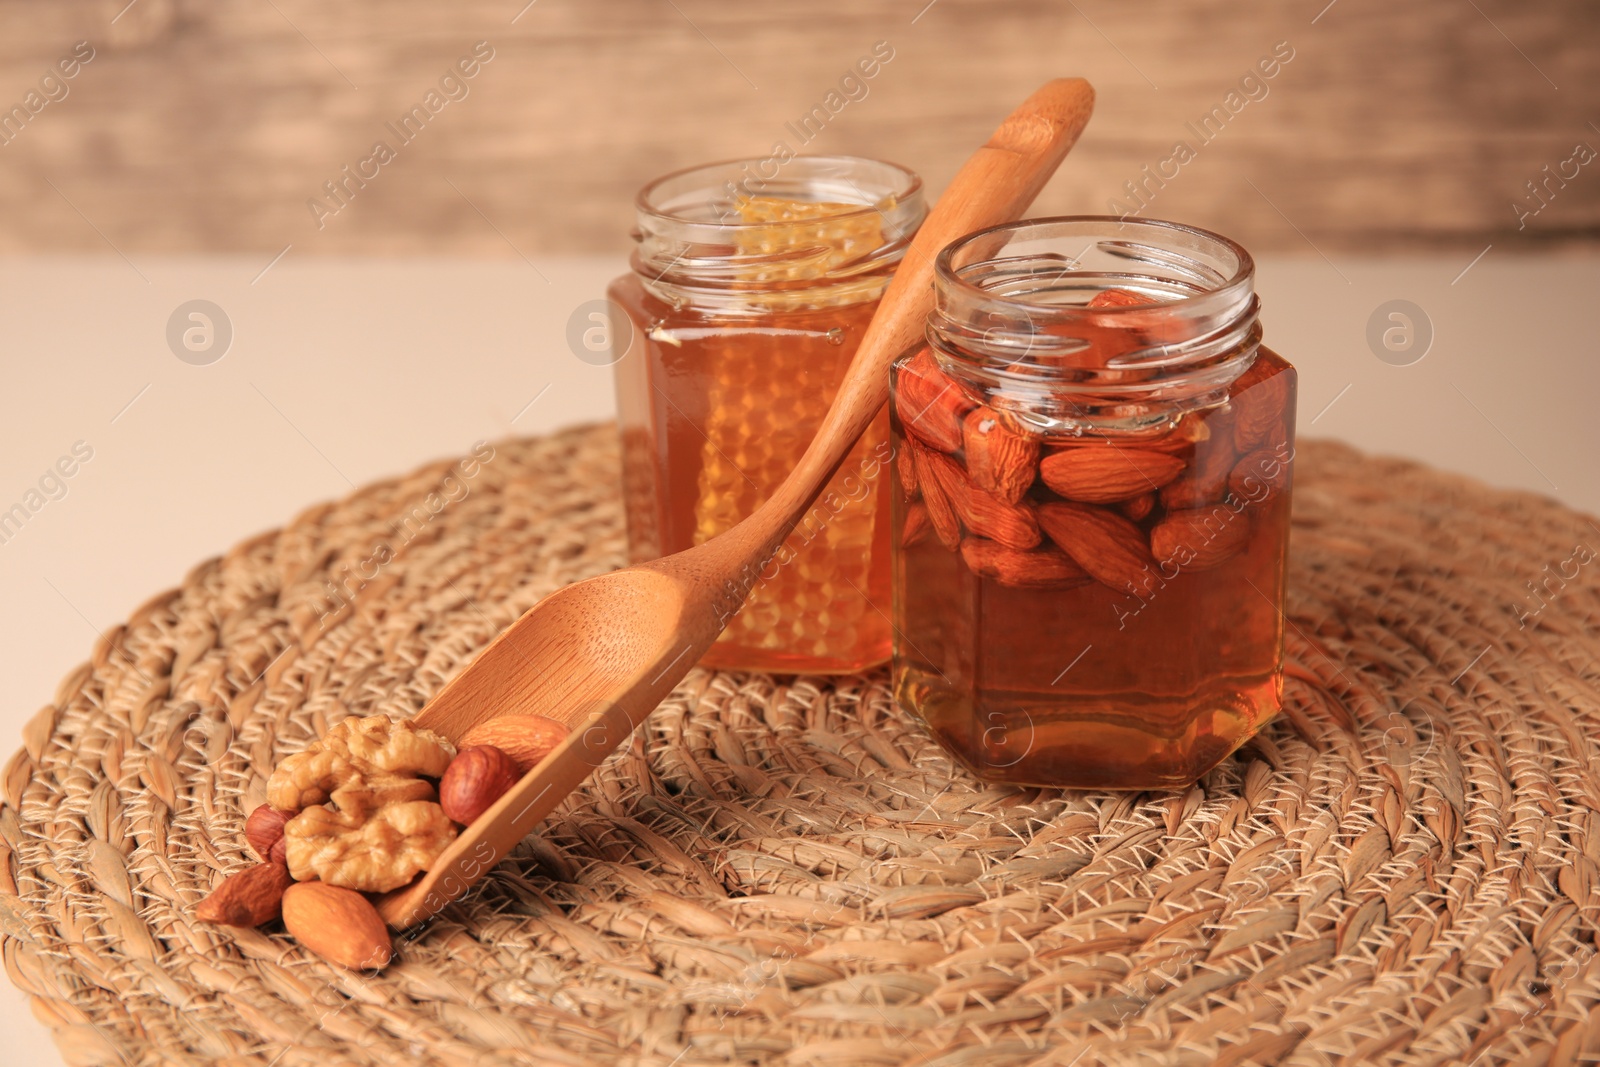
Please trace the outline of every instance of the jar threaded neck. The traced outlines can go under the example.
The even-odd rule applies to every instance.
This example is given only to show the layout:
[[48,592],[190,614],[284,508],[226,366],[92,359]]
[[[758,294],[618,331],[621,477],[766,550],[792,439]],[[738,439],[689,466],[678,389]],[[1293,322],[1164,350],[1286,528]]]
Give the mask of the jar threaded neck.
[[[1173,421],[1185,412],[1224,403],[1229,385],[1253,363],[1262,338],[1252,259],[1242,247],[1218,235],[1173,223],[1102,216],[1075,216],[1011,223],[975,233],[948,246],[936,262],[936,306],[928,321],[927,338],[945,371],[991,395],[993,404],[1043,433],[1138,431]],[[1124,306],[1092,306],[1095,295],[1115,288],[1147,299]]]
[[734,160],[670,174],[646,186],[638,195],[633,268],[649,290],[670,303],[731,312],[830,306],[869,301],[880,296],[927,211],[916,174],[889,163],[849,156],[793,156],[786,160]]

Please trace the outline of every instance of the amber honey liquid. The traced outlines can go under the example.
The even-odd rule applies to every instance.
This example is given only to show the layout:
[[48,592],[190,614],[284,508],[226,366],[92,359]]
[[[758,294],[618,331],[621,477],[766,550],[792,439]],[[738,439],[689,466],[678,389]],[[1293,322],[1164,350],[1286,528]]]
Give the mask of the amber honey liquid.
[[[1160,438],[1044,440],[1041,456],[1078,448],[1128,448],[1161,453],[1182,461],[1182,474],[1127,501],[1075,504],[1114,513],[1149,554],[1149,568],[1132,581],[1077,579],[1041,589],[975,572],[962,548],[947,545],[920,522],[897,557],[894,614],[900,633],[895,685],[898,702],[923,720],[936,737],[979,777],[1003,782],[1133,789],[1187,786],[1234,750],[1280,709],[1283,621],[1275,604],[1281,602],[1289,527],[1288,469],[1292,456],[1295,371],[1263,348],[1253,371],[1236,384],[1230,404],[1185,415],[1174,430]],[[917,490],[908,492],[896,461],[894,495],[896,537],[904,538],[913,509],[927,506]],[[1051,504],[1069,501],[1038,476],[1018,506],[1037,514]],[[1095,545],[1042,533],[1037,552],[1085,556]],[[898,413],[892,430],[895,451],[918,447]],[[1174,529],[1190,530],[1181,551],[1171,552]],[[976,534],[963,522],[959,538],[968,543]],[[944,454],[959,465],[968,462],[958,449]]]
[[[638,334],[628,359],[643,361],[618,377],[630,550],[637,562],[700,544],[750,514],[788,475],[818,428],[873,313],[877,302],[730,315],[677,310],[649,293],[636,277],[627,277],[612,285],[608,295],[629,313]],[[701,662],[715,667],[789,672],[850,672],[885,661],[890,655],[889,591],[888,422],[882,415],[869,429],[773,565],[764,572],[741,611]]]

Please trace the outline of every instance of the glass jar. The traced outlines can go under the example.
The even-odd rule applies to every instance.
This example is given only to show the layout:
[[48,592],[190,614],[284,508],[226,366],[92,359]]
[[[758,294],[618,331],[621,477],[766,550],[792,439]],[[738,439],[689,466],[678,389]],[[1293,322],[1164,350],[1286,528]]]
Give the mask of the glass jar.
[[[753,511],[783,479],[814,436],[895,268],[926,212],[919,177],[897,165],[851,157],[800,156],[715,164],[667,175],[639,193],[632,272],[614,281],[607,293],[633,323],[635,340],[616,368],[630,555],[637,562],[684,550],[730,528]],[[715,667],[790,672],[852,672],[890,657],[889,590],[888,421],[883,415],[871,427],[756,584],[745,605],[701,662]]]
[[1225,237],[1167,222],[1069,216],[1011,224],[975,233],[945,248],[938,260],[926,342],[901,356],[891,373],[895,475],[894,683],[897,700],[966,766],[983,779],[1031,785],[1137,789],[1185,787],[1234,751],[1280,709],[1296,384],[1295,369],[1263,346],[1249,253]]

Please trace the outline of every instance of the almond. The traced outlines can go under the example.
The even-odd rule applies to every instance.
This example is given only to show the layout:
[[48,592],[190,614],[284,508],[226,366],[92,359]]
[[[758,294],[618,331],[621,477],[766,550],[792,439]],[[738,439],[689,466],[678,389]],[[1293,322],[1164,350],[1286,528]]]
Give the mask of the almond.
[[940,542],[945,548],[955,550],[960,542],[960,523],[952,503],[933,474],[932,463],[938,454],[919,446],[912,446],[924,503],[932,526]]
[[1228,478],[1228,490],[1241,501],[1259,502],[1288,485],[1289,467],[1272,449],[1261,448],[1244,455],[1233,468]]
[[1026,550],[1037,545],[1042,537],[1030,506],[1024,504],[1012,504],[971,484],[960,465],[950,458],[936,453],[926,453],[927,467],[962,522],[970,532],[1016,549]]
[[521,776],[515,762],[503,750],[491,745],[476,745],[461,748],[446,770],[439,783],[439,802],[447,818],[463,825],[470,825],[515,785]]
[[1066,499],[1088,503],[1114,503],[1160,488],[1175,479],[1186,468],[1182,459],[1159,452],[1139,449],[1090,446],[1059,451],[1045,457],[1040,464],[1040,476],[1048,487]]
[[929,349],[923,348],[912,358],[896,367],[894,382],[894,404],[903,429],[933,448],[948,453],[962,449],[962,423],[966,414],[976,405],[957,384],[939,369]]
[[1205,419],[1210,428],[1210,439],[1198,439],[1189,468],[1183,475],[1160,490],[1160,503],[1169,510],[1183,510],[1221,501],[1227,494],[1227,481],[1236,461],[1236,455],[1232,447],[1233,417],[1230,412],[1214,408]]
[[283,898],[292,881],[287,868],[281,864],[268,862],[255,865],[227,877],[196,907],[195,916],[199,921],[242,927],[257,927],[279,917]]
[[1158,496],[1153,492],[1148,492],[1122,502],[1118,506],[1119,510],[1132,521],[1139,522],[1146,518],[1153,510]]
[[1263,350],[1249,369],[1233,384],[1231,402],[1234,415],[1233,435],[1236,451],[1244,453],[1263,446],[1283,443],[1286,436],[1286,415],[1290,400],[1290,374],[1279,360],[1272,358]]
[[1159,494],[1160,503],[1169,510],[1179,510],[1199,507],[1222,500],[1228,489],[1228,473],[1203,477],[1198,473],[1191,474],[1164,487]]
[[525,774],[544,759],[571,732],[569,727],[555,720],[535,714],[509,714],[488,720],[472,728],[459,739],[459,748],[486,745],[500,749],[516,766],[519,776]]
[[1150,299],[1130,290],[1118,288],[1113,288],[1099,292],[1087,303],[1087,307],[1094,308],[1136,306],[1155,303]]
[[1104,509],[1075,503],[1047,503],[1038,507],[1038,523],[1047,535],[1088,573],[1103,584],[1120,592],[1139,592],[1149,580],[1154,563],[1143,535],[1133,523],[1123,516]]
[[967,472],[973,485],[996,495],[1006,503],[1017,505],[1035,480],[1040,449],[1039,437],[1018,431],[1003,424],[998,414],[989,406],[981,406],[967,414],[963,422],[963,441]]
[[961,554],[970,571],[983,577],[990,578],[1003,585],[1024,588],[1066,588],[1084,584],[1091,580],[1085,571],[1065,553],[1054,547],[1044,547],[1026,551],[1009,548],[994,541],[977,537],[969,537],[962,541]]
[[1227,492],[1226,478],[1204,481],[1192,475],[1169,484],[1160,491],[1159,498],[1161,505],[1169,510],[1179,510],[1199,507],[1220,501]]
[[1150,544],[1153,555],[1160,562],[1174,564],[1182,570],[1203,570],[1215,567],[1243,551],[1250,539],[1250,525],[1246,516],[1223,504],[1210,507],[1172,512],[1152,528]]
[[372,903],[361,892],[312,881],[291,884],[282,896],[282,916],[287,930],[302,946],[327,961],[352,970],[378,969],[387,965],[392,957],[392,943],[387,928]]
[[910,504],[907,508],[902,527],[900,543],[903,547],[910,547],[924,540],[931,529],[931,521],[927,507],[920,502]]
[[904,442],[899,449],[896,458],[898,472],[905,501],[916,500],[920,494],[919,483],[913,450],[909,442]]
[[275,809],[266,803],[255,808],[247,818],[244,829],[246,839],[262,860],[270,860],[275,847],[283,839],[285,823],[296,813]]
[[[1143,308],[1148,310],[1102,317],[1091,317],[1084,330],[1085,339],[1094,345],[1104,366],[1122,355],[1182,341],[1192,332],[1192,326],[1173,314],[1163,301],[1126,289],[1114,288],[1098,292],[1084,307],[1089,310]],[[1101,372],[1105,381],[1130,380],[1136,372],[1126,371]]]

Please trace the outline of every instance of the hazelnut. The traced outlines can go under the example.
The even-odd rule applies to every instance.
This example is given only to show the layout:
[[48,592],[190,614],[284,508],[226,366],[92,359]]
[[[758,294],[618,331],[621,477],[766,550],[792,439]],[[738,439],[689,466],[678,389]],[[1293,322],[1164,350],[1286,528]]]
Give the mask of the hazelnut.
[[283,839],[285,823],[296,813],[275,809],[266,803],[255,808],[246,820],[244,831],[247,841],[263,860],[272,860],[274,850]]
[[469,826],[508,791],[520,778],[518,766],[511,756],[499,748],[489,745],[476,745],[463,748],[447,768],[440,782],[439,793],[441,806],[450,820]]

